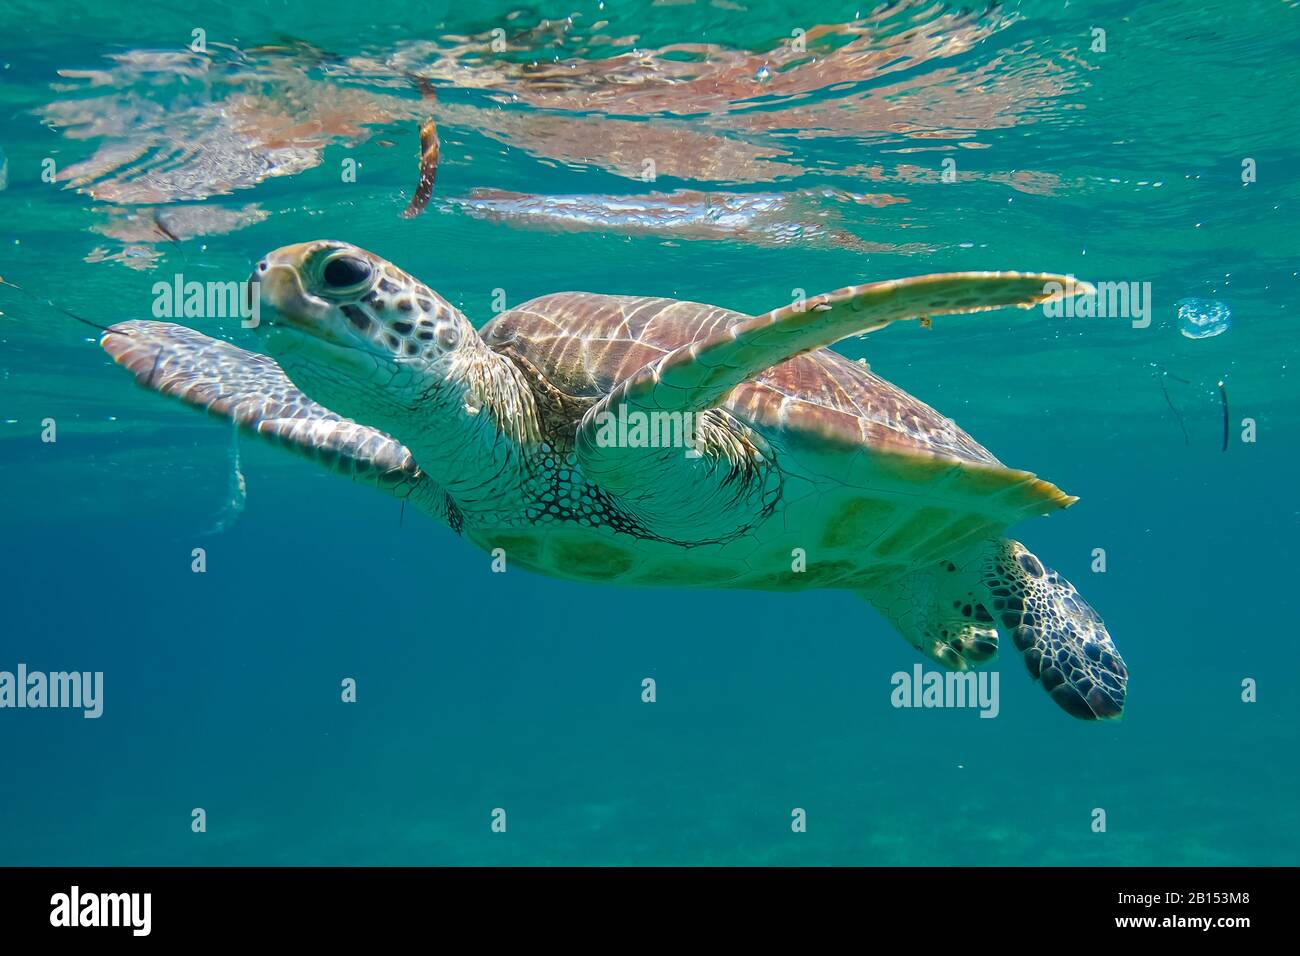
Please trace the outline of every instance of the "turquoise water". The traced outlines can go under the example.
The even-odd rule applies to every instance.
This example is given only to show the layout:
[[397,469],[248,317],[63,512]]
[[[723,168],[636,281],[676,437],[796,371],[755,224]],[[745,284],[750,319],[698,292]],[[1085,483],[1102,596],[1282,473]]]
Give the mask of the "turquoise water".
[[[276,3],[240,11],[201,4],[98,4],[77,14],[28,0],[0,4],[0,136],[8,177],[0,199],[0,275],[98,324],[150,316],[154,281],[240,279],[267,249],[318,237],[343,238],[395,261],[482,323],[501,293],[509,305],[558,289],[675,296],[756,312],[857,281],[959,269],[1038,269],[1150,286],[1150,323],[1014,312],[884,331],[837,346],[952,417],[1010,466],[1029,468],[1082,499],[1070,510],[1013,532],[1072,581],[1104,617],[1132,672],[1124,721],[1090,726],[1064,716],[1003,651],[1000,714],[892,708],[890,676],[919,660],[877,613],[849,594],[631,590],[490,572],[490,559],[424,516],[249,438],[238,445],[248,499],[231,508],[231,434],[225,425],[140,389],[95,346],[95,332],[11,289],[0,287],[0,669],[103,671],[105,713],[0,709],[0,863],[768,864],[1295,864],[1300,847],[1293,546],[1296,539],[1297,175],[1299,11],[1294,4],[1028,2],[969,12],[940,5],[588,2],[559,5]],[[416,184],[417,127],[426,115],[437,118],[442,154],[433,202],[418,219],[398,218]],[[1190,297],[1226,303],[1233,327],[1200,341],[1181,335],[1176,303]],[[258,339],[229,321],[192,323],[252,349]],[[703,209],[763,207],[718,225]],[[1230,403],[1229,443],[1223,451],[1220,380]],[[578,216],[557,211],[555,196],[581,196]],[[207,549],[207,573],[190,573],[193,547]],[[357,703],[340,702],[342,678],[357,680]],[[627,198],[646,197],[653,212],[628,216]],[[807,810],[807,833],[791,832],[792,808]],[[491,832],[492,809],[507,810],[507,833]],[[657,681],[657,702],[641,702],[643,678]],[[193,808],[207,811],[207,832],[191,832]],[[528,196],[526,217],[500,191]],[[185,50],[202,28],[208,52]]]

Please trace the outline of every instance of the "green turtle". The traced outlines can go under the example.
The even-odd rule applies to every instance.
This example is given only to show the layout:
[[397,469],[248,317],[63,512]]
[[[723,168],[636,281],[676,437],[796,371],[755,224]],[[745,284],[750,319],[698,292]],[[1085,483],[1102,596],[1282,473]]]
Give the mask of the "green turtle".
[[496,316],[480,330],[442,296],[382,258],[342,241],[317,241],[278,248],[255,266],[263,315],[258,330],[270,358],[170,323],[128,320],[103,334],[103,347],[147,387],[180,398],[413,503],[481,547],[527,569],[564,578],[623,584],[789,590],[832,588],[852,590],[875,606],[918,651],[945,666],[966,671],[997,655],[999,631],[1009,634],[1032,674],[1067,713],[1087,719],[1121,716],[1128,673],[1101,619],[1068,582],[1003,532],[1020,519],[1068,506],[1077,500],[1028,472],[1007,468],[948,418],[828,346],[902,320],[1034,304],[1092,289],[1063,276],[994,271],[940,274],[847,287],[754,316],[711,305],[660,298],[564,292],[542,296]]

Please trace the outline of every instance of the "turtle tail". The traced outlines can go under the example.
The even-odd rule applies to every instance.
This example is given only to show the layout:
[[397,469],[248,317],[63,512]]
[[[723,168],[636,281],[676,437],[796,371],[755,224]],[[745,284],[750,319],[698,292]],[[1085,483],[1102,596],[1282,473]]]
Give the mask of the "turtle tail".
[[1023,655],[1030,674],[1066,712],[1081,719],[1113,719],[1122,716],[1125,701],[1128,671],[1100,616],[1063,577],[1046,566],[1020,543],[1006,538],[986,542],[959,566],[983,593],[983,603]]

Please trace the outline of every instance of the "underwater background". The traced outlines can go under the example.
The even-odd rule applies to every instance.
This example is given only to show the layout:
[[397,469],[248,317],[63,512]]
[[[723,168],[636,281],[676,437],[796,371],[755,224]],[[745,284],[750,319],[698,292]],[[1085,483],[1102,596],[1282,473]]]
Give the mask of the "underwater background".
[[[544,4],[272,2],[244,6],[105,2],[85,7],[0,1],[0,276],[28,290],[0,289],[0,669],[103,671],[105,712],[0,709],[0,864],[1295,864],[1300,853],[1300,655],[1296,655],[1297,421],[1300,9],[1288,2],[1029,2],[992,5],[580,0]],[[312,238],[343,238],[396,262],[483,324],[501,290],[509,306],[556,289],[674,296],[755,312],[861,281],[964,269],[1052,270],[1096,281],[1150,283],[1150,323],[1013,311],[890,329],[836,347],[950,416],[1009,466],[1029,469],[1082,499],[1067,511],[1010,531],[1071,580],[1103,616],[1131,671],[1125,719],[1100,725],[1071,720],[1032,683],[1008,640],[999,663],[1001,711],[893,708],[890,677],[921,660],[876,612],[851,594],[622,589],[491,572],[491,558],[418,512],[248,436],[238,440],[239,494],[230,426],[141,389],[97,347],[95,333],[35,297],[101,324],[150,317],[157,280],[241,280],[264,251]],[[437,186],[423,216],[399,218],[416,184],[419,121],[433,110],[442,140]],[[1194,340],[1177,314],[1182,299],[1215,300],[1231,309],[1231,327]],[[676,194],[689,214],[605,213],[623,199]],[[187,323],[255,350],[258,340],[232,320]],[[207,573],[190,572],[194,547],[206,549]],[[192,809],[206,810],[207,832],[191,832]],[[494,808],[507,810],[507,833],[491,831]],[[358,701],[341,703],[340,681],[351,677]],[[792,832],[793,809],[807,810],[807,833]],[[549,203],[577,195],[578,216]],[[735,221],[709,211],[739,201]]]

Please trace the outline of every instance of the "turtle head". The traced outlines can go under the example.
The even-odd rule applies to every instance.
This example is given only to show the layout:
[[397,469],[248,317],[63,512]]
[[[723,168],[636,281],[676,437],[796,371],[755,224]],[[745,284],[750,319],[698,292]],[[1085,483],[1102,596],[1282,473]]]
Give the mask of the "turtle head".
[[259,287],[263,319],[258,326],[268,350],[294,382],[313,399],[347,417],[383,428],[437,396],[456,375],[456,367],[485,347],[471,323],[456,308],[419,281],[382,258],[350,244],[333,241],[315,241],[278,248],[256,263],[253,276]]

